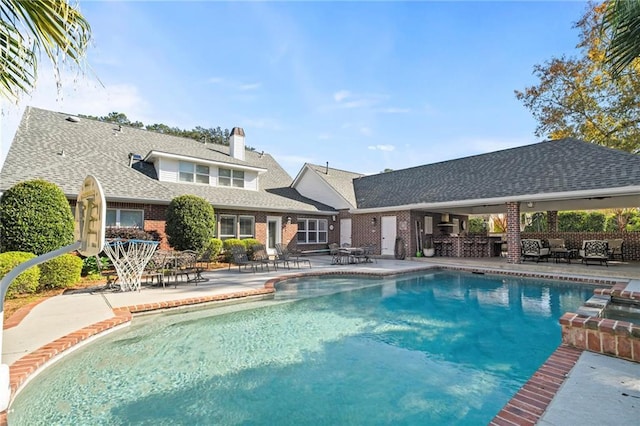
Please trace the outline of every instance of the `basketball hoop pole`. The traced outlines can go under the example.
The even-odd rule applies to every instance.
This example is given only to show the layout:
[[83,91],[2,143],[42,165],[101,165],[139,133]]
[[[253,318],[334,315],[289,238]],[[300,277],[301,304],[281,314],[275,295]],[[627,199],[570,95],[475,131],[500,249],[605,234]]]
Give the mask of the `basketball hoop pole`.
[[95,177],[88,175],[85,179],[77,199],[74,235],[76,242],[33,258],[16,266],[0,280],[0,413],[8,408],[11,396],[9,366],[2,363],[2,353],[4,314],[4,302],[7,291],[12,281],[25,270],[59,256],[76,250],[85,256],[93,256],[101,252],[104,245],[104,239],[106,208],[106,203],[102,187]]

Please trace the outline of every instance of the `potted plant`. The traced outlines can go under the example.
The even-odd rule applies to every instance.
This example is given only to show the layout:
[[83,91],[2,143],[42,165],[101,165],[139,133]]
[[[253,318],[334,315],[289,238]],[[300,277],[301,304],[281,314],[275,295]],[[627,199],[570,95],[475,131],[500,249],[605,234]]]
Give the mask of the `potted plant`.
[[433,244],[433,237],[431,234],[427,234],[424,238],[424,243],[423,252],[425,257],[433,257],[435,254],[435,250]]

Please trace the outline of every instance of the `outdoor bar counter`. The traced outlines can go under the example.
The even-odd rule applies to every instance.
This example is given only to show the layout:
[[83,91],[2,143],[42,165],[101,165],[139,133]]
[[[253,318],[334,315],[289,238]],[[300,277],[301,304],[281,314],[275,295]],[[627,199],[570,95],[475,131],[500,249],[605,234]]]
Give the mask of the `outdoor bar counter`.
[[474,258],[483,257],[500,256],[500,246],[502,242],[502,238],[498,236],[494,237],[483,235],[471,235],[448,236],[435,236],[433,241],[435,250],[435,256],[456,257],[469,257]]

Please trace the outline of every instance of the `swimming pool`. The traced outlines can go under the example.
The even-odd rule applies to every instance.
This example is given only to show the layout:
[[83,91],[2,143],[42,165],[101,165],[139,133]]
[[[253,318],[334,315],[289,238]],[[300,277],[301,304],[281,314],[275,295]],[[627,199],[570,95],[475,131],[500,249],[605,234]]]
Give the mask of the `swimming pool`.
[[187,313],[157,315],[135,319],[129,328],[114,333],[66,357],[36,377],[16,398],[9,411],[9,425],[93,424],[420,424],[487,424],[500,409],[560,343],[559,316],[577,308],[592,294],[592,289],[574,284],[445,272],[384,279],[337,277],[315,277],[281,283],[276,300]]

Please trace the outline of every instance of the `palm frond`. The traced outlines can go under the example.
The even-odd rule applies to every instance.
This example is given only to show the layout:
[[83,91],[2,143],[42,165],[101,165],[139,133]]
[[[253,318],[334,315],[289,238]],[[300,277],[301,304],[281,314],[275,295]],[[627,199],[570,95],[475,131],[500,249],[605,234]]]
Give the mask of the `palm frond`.
[[640,0],[610,0],[607,4],[606,10],[602,22],[602,30],[610,40],[606,53],[606,62],[611,68],[614,78],[619,77],[624,70],[637,58],[640,57]]

